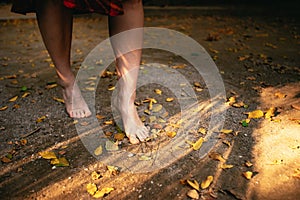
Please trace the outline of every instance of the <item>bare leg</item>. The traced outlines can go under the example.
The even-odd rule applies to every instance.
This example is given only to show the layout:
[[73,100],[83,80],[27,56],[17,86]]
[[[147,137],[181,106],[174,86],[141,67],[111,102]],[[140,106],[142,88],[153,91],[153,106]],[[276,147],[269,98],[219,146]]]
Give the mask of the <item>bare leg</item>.
[[[118,93],[118,98],[117,106],[121,114],[125,132],[131,143],[135,144],[140,142],[139,140],[143,141],[149,134],[149,130],[144,125],[140,119],[134,104],[134,102],[136,95],[136,87],[141,56],[141,50],[135,50],[129,53],[123,54],[118,50],[126,48],[126,45],[129,46],[134,42],[135,44],[134,46],[142,47],[142,33],[138,32],[134,37],[135,41],[129,41],[132,35],[128,35],[129,39],[112,41],[112,45],[116,54],[119,56],[116,61],[116,67],[118,75],[120,79],[120,87]],[[142,2],[141,0],[128,0],[123,2],[124,14],[119,16],[113,17],[109,17],[109,27],[111,36],[115,35],[124,31],[136,28],[143,28],[144,16]]]
[[63,88],[63,95],[65,102],[66,109],[71,118],[82,118],[91,115],[91,113],[86,103],[82,97],[80,91],[78,87],[75,83],[75,78],[70,65],[70,53],[72,33],[72,27],[73,19],[71,10],[64,7],[61,0],[44,0],[40,1],[37,1],[37,17],[40,30],[42,36],[46,47],[54,63],[59,80],[60,83]]

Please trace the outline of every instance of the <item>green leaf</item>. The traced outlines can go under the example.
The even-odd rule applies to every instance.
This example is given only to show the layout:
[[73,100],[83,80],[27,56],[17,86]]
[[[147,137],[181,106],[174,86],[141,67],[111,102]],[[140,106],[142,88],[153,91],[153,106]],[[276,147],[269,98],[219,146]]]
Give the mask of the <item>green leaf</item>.
[[28,90],[29,89],[25,86],[22,86],[21,89],[22,92],[24,92]]

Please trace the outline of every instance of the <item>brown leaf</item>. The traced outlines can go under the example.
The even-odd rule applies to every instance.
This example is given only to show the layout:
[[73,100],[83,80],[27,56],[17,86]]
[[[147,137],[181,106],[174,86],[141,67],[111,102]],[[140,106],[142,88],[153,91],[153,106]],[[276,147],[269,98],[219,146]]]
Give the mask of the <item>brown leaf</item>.
[[209,157],[215,160],[217,160],[221,162],[225,162],[226,160],[222,157],[223,156],[218,153],[214,152],[213,152],[209,154]]

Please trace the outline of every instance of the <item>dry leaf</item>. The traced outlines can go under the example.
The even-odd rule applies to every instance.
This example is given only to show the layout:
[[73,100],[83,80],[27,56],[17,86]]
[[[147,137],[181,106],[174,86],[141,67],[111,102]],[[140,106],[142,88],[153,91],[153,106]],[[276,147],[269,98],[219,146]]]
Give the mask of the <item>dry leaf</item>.
[[39,154],[42,158],[47,159],[56,159],[57,158],[54,152],[45,151],[43,152],[39,152]]
[[195,149],[195,151],[200,149],[204,141],[204,139],[205,138],[201,137],[194,143],[193,143],[189,141],[186,142],[189,143],[192,147],[194,151]]
[[94,150],[94,154],[97,156],[102,154],[103,150],[103,149],[101,145]]
[[155,104],[152,109],[153,112],[160,112],[158,111],[162,110],[163,106],[160,104]]
[[174,101],[174,98],[168,97],[170,98],[166,98],[166,102],[170,102]]
[[114,166],[109,166],[108,164],[107,168],[110,173],[110,174],[115,175],[116,175],[120,172],[119,171],[118,167]]
[[30,93],[29,92],[25,92],[22,96],[22,98],[23,98],[27,97]]
[[233,167],[234,167],[234,165],[230,165],[229,163],[229,165],[224,163],[224,164],[221,165],[221,168],[224,169],[229,169]]
[[65,103],[64,100],[56,97],[53,97],[53,101],[54,100],[61,103]]
[[180,64],[178,65],[173,65],[172,68],[175,69],[183,69],[188,65],[184,64]]
[[194,82],[194,86],[198,88],[201,88],[201,84],[198,82]]
[[198,131],[198,133],[200,133],[204,135],[206,134],[206,129],[204,128],[199,128]]
[[95,191],[97,192],[92,196],[95,198],[101,198],[105,196],[105,195],[110,193],[110,192],[114,190],[114,188],[104,188],[99,191]]
[[199,185],[199,183],[195,180],[193,181],[187,180],[187,182],[190,186],[198,191],[200,190]]
[[93,171],[91,175],[93,181],[94,180],[98,180],[101,176],[101,174],[97,173],[99,172]]
[[115,88],[115,86],[109,86],[108,90],[111,91],[113,91]]
[[151,114],[150,110],[146,109],[145,111],[144,109],[144,113],[150,115]]
[[52,89],[58,86],[58,84],[54,83],[55,84],[50,84],[45,86],[46,89]]
[[276,92],[274,95],[278,98],[280,98],[281,99],[286,97],[287,95],[284,94],[280,92]]
[[10,159],[5,156],[1,158],[1,160],[3,163],[7,163],[11,162],[11,159]]
[[0,108],[0,111],[3,111],[7,109],[8,107],[9,106],[4,106]]
[[162,93],[163,92],[159,89],[156,89],[154,90],[156,94],[161,95]]
[[264,115],[263,111],[259,110],[254,110],[254,111],[246,113],[247,115],[248,113],[248,119],[253,119],[251,118],[257,119],[263,117]]
[[61,158],[57,158],[51,159],[51,164],[59,167],[68,167],[69,165],[69,163],[66,158],[62,157]]
[[96,184],[92,183],[88,183],[86,187],[87,192],[92,195],[94,195],[96,193],[97,189],[97,188]]
[[117,144],[109,140],[105,142],[107,143],[106,144],[105,147],[107,151],[115,151],[119,150],[119,148]]
[[10,99],[9,98],[9,102],[13,102],[17,100],[18,98],[18,96],[16,96],[14,97]]
[[223,140],[222,142],[228,146],[231,146],[231,143],[227,140]]
[[48,117],[45,116],[43,116],[39,118],[35,121],[38,123],[42,122],[43,121]]
[[265,118],[268,119],[270,119],[275,116],[276,108],[275,107],[271,107],[265,114]]
[[149,116],[149,122],[150,124],[156,121],[157,120],[156,116]]
[[172,138],[176,136],[177,133],[174,131],[169,131],[166,133],[168,137]]
[[226,103],[228,105],[232,105],[236,102],[236,98],[233,96],[229,98],[228,99]]
[[205,189],[209,187],[213,180],[213,176],[208,176],[206,180],[202,181],[201,186],[202,189]]
[[106,117],[98,114],[97,113],[96,117],[99,121],[100,120]]
[[249,161],[246,161],[245,166],[250,167],[254,165]]
[[191,189],[193,190],[189,190],[187,193],[187,196],[193,199],[199,199],[199,195],[197,191],[195,189]]
[[229,134],[233,132],[233,130],[229,129],[223,129],[219,132],[226,134]]
[[253,174],[253,172],[249,171],[245,172],[244,171],[243,175],[246,179],[250,180],[252,178]]
[[210,153],[209,157],[215,160],[217,160],[221,162],[225,162],[226,160],[222,157],[223,156],[218,153],[214,152],[213,152],[211,153]]
[[139,157],[139,160],[144,161],[152,160],[151,159],[151,157],[143,155],[144,156]]
[[85,90],[90,91],[95,91],[95,87],[86,87]]
[[113,121],[111,120],[107,121],[105,121],[104,124],[107,125],[112,125],[113,123]]
[[114,139],[119,140],[117,141],[121,141],[125,138],[125,134],[123,133],[117,133],[114,135]]

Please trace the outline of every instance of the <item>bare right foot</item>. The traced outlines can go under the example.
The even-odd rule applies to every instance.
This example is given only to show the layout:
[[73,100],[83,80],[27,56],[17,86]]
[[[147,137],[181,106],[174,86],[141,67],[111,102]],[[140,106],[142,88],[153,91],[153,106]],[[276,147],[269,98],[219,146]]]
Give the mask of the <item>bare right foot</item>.
[[67,86],[63,86],[63,97],[65,102],[66,110],[70,117],[73,118],[82,118],[89,117],[91,114],[91,112],[81,94],[81,92],[77,84],[75,83],[76,84],[71,84]]

